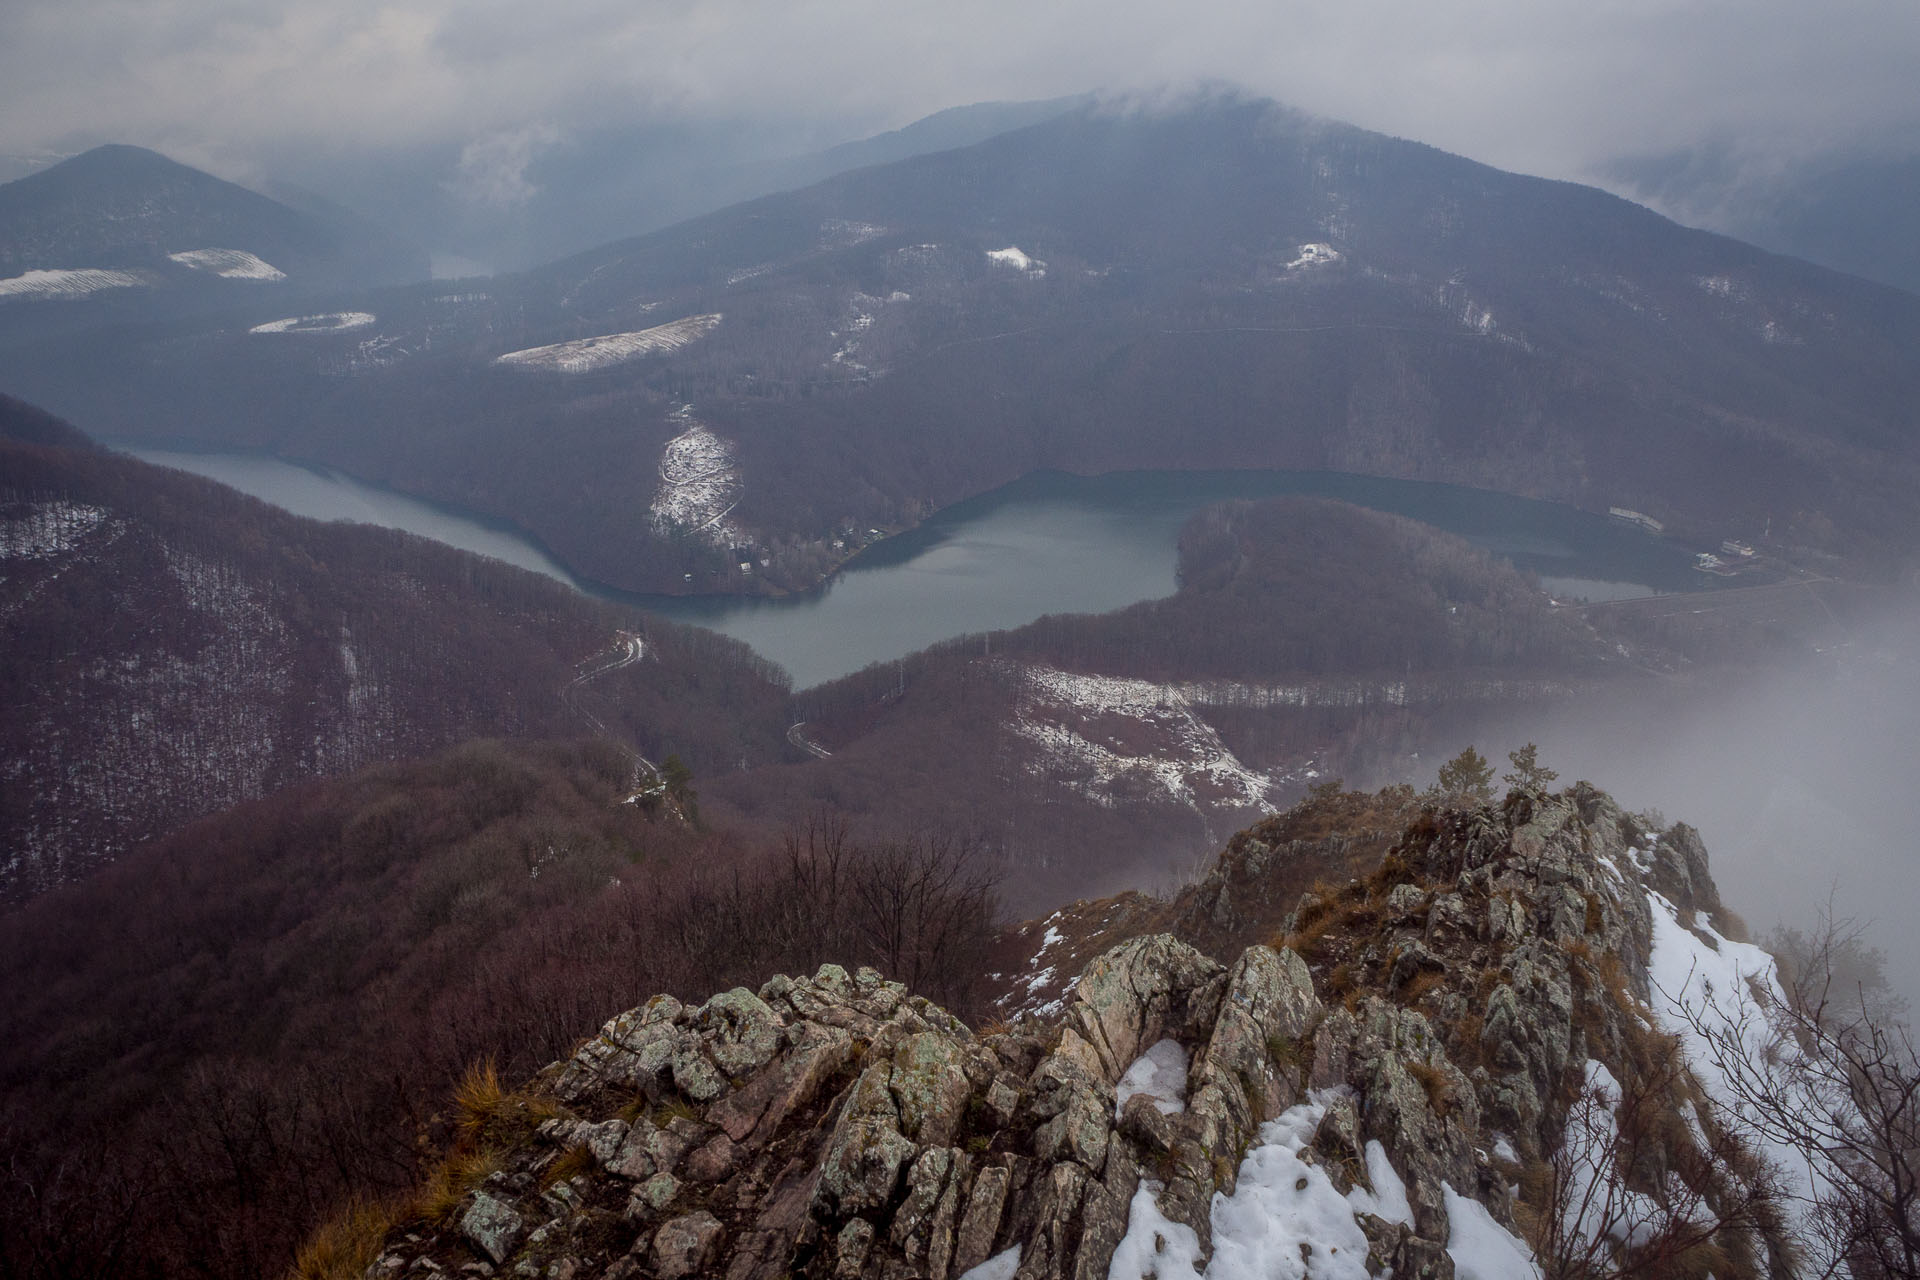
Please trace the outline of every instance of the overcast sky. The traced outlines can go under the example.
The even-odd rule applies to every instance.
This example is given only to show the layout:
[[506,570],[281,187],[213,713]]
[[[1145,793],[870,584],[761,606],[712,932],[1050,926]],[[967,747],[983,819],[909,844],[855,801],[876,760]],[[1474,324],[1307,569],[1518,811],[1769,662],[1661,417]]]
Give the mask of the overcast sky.
[[275,149],[472,143],[537,147],[598,124],[769,118],[819,122],[823,141],[893,127],[952,104],[1216,80],[1230,81],[1304,108],[1527,171],[1567,177],[1618,153],[1654,151],[1718,136],[1811,145],[1915,122],[1920,10],[1914,0],[1581,0],[1246,0],[1200,4],[1150,0],[319,0],[6,0],[0,7],[0,151],[65,150],[107,139],[143,143],[238,177],[270,165]]

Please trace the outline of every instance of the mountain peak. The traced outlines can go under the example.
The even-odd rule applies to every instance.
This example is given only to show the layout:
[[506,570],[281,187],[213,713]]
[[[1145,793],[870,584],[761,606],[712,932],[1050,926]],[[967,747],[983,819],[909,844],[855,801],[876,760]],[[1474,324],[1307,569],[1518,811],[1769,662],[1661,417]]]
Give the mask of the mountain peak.
[[[1660,963],[1656,912],[1675,930],[1714,900],[1703,851],[1687,828],[1644,832],[1605,795],[1583,784],[1557,794],[1516,789],[1499,805],[1424,811],[1366,877],[1301,899],[1283,936],[1215,957],[1166,932],[1127,939],[1087,963],[1059,1015],[974,1031],[875,971],[834,966],[720,994],[696,1007],[662,995],[617,1018],[518,1094],[471,1082],[461,1100],[465,1136],[412,1217],[366,1253],[369,1277],[444,1270],[578,1276],[1064,1276],[1217,1274],[1329,1274],[1537,1276],[1533,1259],[1581,1246],[1581,1228],[1559,1233],[1540,1173],[1573,1142],[1583,1107],[1696,1107],[1702,1121],[1646,1134],[1621,1125],[1587,1177],[1623,1188],[1657,1160],[1662,1175],[1628,1193],[1620,1256],[1669,1234],[1677,1255],[1711,1252],[1728,1274],[1756,1274],[1782,1246],[1764,1179],[1727,1168],[1737,1151],[1671,1039],[1648,972]],[[1240,841],[1222,859],[1248,861],[1259,842]]]

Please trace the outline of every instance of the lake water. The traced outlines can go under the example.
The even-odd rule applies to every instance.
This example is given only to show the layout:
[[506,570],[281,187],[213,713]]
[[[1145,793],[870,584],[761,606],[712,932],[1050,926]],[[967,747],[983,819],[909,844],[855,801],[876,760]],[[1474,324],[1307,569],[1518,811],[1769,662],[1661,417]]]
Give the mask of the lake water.
[[631,596],[576,581],[537,545],[506,528],[329,472],[256,455],[125,449],[144,460],[202,474],[307,517],[364,521],[408,530],[738,638],[788,671],[798,689],[904,655],[954,635],[1016,627],[1048,613],[1107,611],[1174,592],[1177,532],[1195,510],[1219,500],[1309,493],[1400,514],[1452,531],[1534,573],[1557,598],[1616,599],[1703,587],[1687,550],[1616,521],[1572,508],[1455,486],[1317,472],[1141,472],[1088,477],[1042,472],[944,510],[918,528],[868,547],[821,590],[791,599]]

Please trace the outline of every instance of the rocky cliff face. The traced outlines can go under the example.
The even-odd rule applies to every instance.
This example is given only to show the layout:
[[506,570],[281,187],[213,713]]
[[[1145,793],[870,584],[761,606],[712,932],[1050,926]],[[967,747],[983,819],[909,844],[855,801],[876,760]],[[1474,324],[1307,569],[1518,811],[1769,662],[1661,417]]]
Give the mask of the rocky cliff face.
[[[1683,826],[1651,834],[1585,784],[1555,795],[1516,790],[1499,806],[1423,812],[1367,875],[1302,897],[1280,936],[1217,959],[1164,932],[1123,942],[1088,964],[1059,1015],[977,1033],[877,973],[836,968],[723,993],[694,1008],[663,996],[616,1018],[521,1094],[469,1109],[468,1134],[433,1208],[388,1234],[368,1277],[438,1272],[543,1277],[1050,1277],[1213,1275],[1515,1277],[1559,1269],[1545,1251],[1653,1249],[1661,1222],[1696,1223],[1674,1256],[1711,1249],[1715,1275],[1753,1275],[1789,1266],[1771,1219],[1739,1210],[1758,1201],[1757,1180],[1729,1170],[1713,1119],[1648,1004],[1655,909],[1687,922],[1719,908],[1697,836]],[[1567,1159],[1570,1117],[1597,1098],[1633,1140],[1585,1146],[1585,1174]],[[1621,1220],[1564,1227],[1567,1174],[1631,1207]],[[1271,857],[1269,843],[1242,839],[1224,858]]]

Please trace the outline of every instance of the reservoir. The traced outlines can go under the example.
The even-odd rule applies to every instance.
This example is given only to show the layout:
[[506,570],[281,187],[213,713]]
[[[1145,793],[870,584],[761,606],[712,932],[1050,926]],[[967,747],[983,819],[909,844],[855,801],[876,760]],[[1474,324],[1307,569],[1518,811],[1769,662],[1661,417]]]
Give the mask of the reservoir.
[[143,460],[204,475],[305,517],[351,520],[399,528],[555,577],[576,587],[735,637],[786,669],[799,689],[907,654],[952,636],[1017,627],[1048,613],[1108,611],[1175,592],[1177,531],[1192,514],[1212,502],[1296,494],[1327,497],[1412,518],[1451,531],[1533,573],[1556,598],[1599,600],[1699,589],[1706,584],[1683,547],[1606,517],[1560,505],[1450,485],[1322,472],[1235,471],[1119,473],[1090,477],[1043,471],[943,510],[915,529],[868,546],[819,591],[788,598],[634,596],[576,581],[536,544],[508,528],[329,472],[259,455],[181,452],[121,446]]

